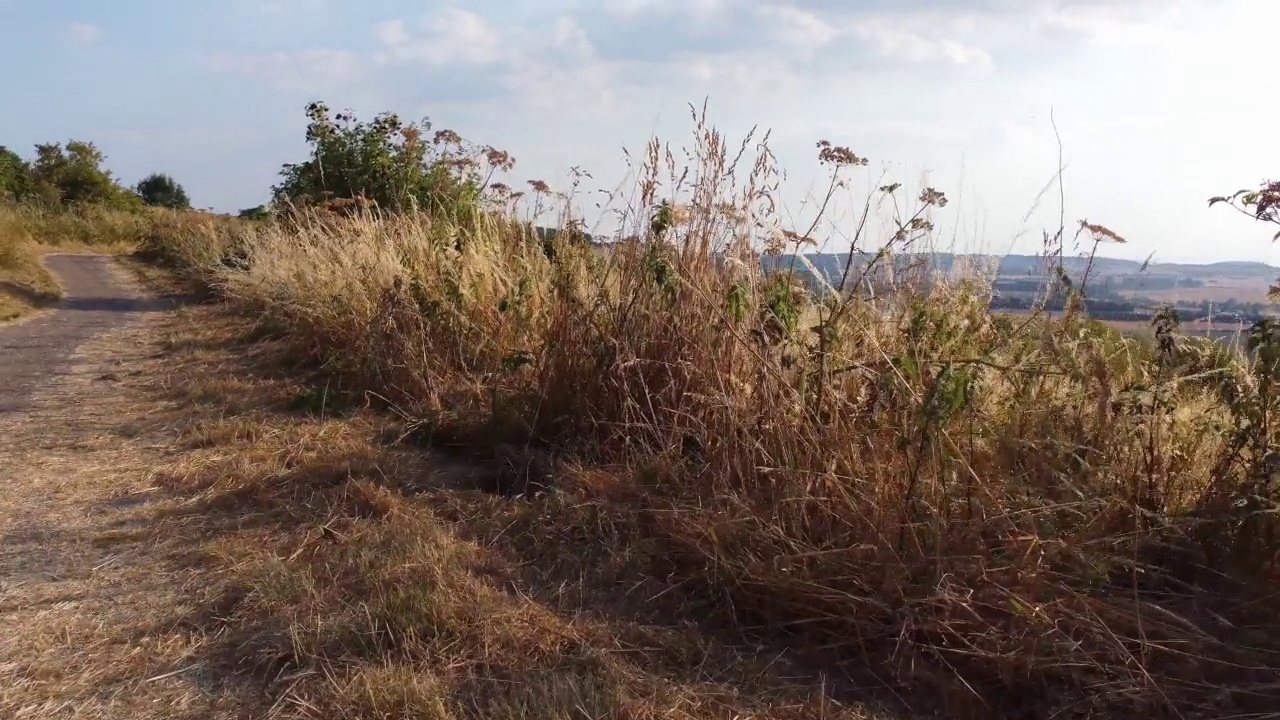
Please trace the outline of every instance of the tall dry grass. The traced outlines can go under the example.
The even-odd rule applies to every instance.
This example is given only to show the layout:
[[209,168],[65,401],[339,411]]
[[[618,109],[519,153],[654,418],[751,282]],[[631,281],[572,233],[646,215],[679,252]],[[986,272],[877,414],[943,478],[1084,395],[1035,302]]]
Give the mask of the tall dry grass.
[[48,208],[31,204],[10,204],[4,211],[10,221],[21,225],[32,241],[44,247],[75,249],[91,248],[118,251],[131,251],[145,236],[152,213],[148,211],[125,211],[92,206],[76,208]]
[[[1071,311],[1059,319],[1016,320],[988,313],[982,285],[917,276],[891,293],[866,293],[872,274],[857,272],[814,294],[787,273],[763,273],[756,248],[779,253],[808,241],[822,227],[786,228],[769,207],[776,177],[765,145],[736,154],[715,131],[699,125],[692,164],[682,168],[655,143],[624,226],[634,238],[602,250],[564,238],[545,242],[514,218],[496,215],[460,223],[440,214],[338,218],[316,215],[259,225],[202,223],[156,234],[157,251],[329,373],[347,392],[367,392],[441,433],[467,431],[471,442],[523,442],[576,461],[615,469],[615,481],[596,489],[623,530],[601,543],[630,537],[636,551],[749,633],[818,650],[826,669],[876,674],[902,686],[931,689],[955,716],[1001,716],[1029,706],[1064,716],[1119,710],[1211,717],[1267,709],[1280,699],[1273,492],[1276,331],[1263,328],[1248,359],[1176,334],[1176,323],[1164,317],[1154,343],[1119,336]],[[858,222],[855,247],[899,251],[928,243],[944,197],[930,189],[912,197],[889,185],[852,211],[856,220],[889,208],[888,226]],[[846,149],[820,144],[820,159],[834,170],[828,207],[842,178],[866,163]],[[665,196],[671,208],[649,213]]]
[[0,322],[11,320],[28,312],[39,304],[59,299],[61,293],[56,282],[39,262],[38,245],[20,209],[8,204],[0,203]]

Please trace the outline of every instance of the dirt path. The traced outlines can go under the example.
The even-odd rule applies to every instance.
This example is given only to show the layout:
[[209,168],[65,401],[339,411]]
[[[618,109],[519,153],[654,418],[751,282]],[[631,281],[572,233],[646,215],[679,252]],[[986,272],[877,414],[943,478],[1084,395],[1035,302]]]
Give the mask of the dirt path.
[[141,313],[160,309],[158,302],[145,296],[131,279],[108,256],[86,255],[50,255],[45,264],[58,277],[66,296],[54,311],[11,325],[0,325],[0,416],[21,410],[23,398],[41,383],[53,381],[65,371],[73,352],[83,343],[98,334],[135,323]]
[[234,718],[218,688],[191,658],[204,640],[178,622],[196,570],[183,577],[169,570],[182,550],[167,545],[156,530],[155,510],[170,502],[155,491],[148,477],[175,452],[167,423],[181,410],[148,398],[146,367],[157,362],[155,324],[169,315],[159,301],[147,297],[128,272],[106,257],[82,255],[49,256],[47,264],[63,284],[67,298],[50,312],[22,323],[0,326],[0,498],[0,718]]

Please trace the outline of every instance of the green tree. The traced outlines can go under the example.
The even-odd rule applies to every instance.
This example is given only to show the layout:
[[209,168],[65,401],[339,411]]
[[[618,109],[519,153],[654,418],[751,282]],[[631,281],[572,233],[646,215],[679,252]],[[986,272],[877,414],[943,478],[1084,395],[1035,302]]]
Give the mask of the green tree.
[[272,188],[275,206],[293,203],[323,205],[339,211],[367,205],[398,213],[415,207],[429,211],[454,210],[473,207],[494,172],[509,170],[515,162],[508,154],[488,146],[471,146],[453,131],[441,130],[426,138],[432,127],[427,120],[407,124],[393,113],[381,113],[369,122],[360,121],[349,111],[332,114],[324,103],[311,102],[306,109],[309,122],[306,134],[311,156],[306,162],[283,165],[280,183]]
[[0,146],[0,200],[8,200],[21,201],[31,197],[35,192],[35,182],[29,165],[19,156],[4,146]]
[[64,147],[57,143],[37,145],[32,171],[38,193],[47,198],[56,197],[59,202],[69,205],[93,204],[119,208],[135,208],[141,205],[140,198],[131,190],[120,185],[109,170],[102,167],[106,156],[91,142],[71,140]]
[[185,210],[191,207],[189,198],[183,187],[170,176],[162,173],[153,173],[142,180],[135,186],[135,191],[148,206]]

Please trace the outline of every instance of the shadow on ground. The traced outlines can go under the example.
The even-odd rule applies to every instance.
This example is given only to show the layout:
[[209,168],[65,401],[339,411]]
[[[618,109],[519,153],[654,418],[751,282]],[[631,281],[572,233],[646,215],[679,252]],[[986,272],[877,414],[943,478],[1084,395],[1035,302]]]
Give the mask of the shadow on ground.
[[176,308],[181,301],[177,298],[132,298],[110,297],[68,297],[52,305],[60,310],[91,312],[124,313],[150,313],[168,311]]
[[58,298],[56,294],[43,291],[39,291],[24,284],[11,281],[0,281],[0,293],[5,293],[28,305],[38,307],[44,307],[52,305],[57,302]]
[[[511,708],[547,706],[529,717],[550,717],[560,701],[595,687],[583,713],[566,704],[564,717],[615,716],[623,697],[635,697],[655,718],[688,713],[698,717],[879,718],[907,716],[865,707],[909,706],[871,672],[856,681],[813,648],[757,645],[718,609],[718,599],[701,597],[674,580],[660,544],[613,525],[604,509],[554,491],[531,497],[492,493],[496,468],[438,456],[387,439],[405,436],[404,420],[345,406],[325,414],[297,401],[315,388],[268,340],[249,341],[240,326],[209,308],[188,308],[152,359],[163,366],[166,401],[184,411],[161,421],[175,430],[189,453],[155,474],[156,485],[182,502],[157,508],[148,527],[123,525],[100,541],[127,544],[149,534],[183,538],[187,551],[173,558],[176,573],[199,567],[218,582],[170,624],[222,639],[203,660],[247,679],[278,700],[291,694],[330,713],[351,712],[355,696],[334,690],[343,682],[364,683],[404,661],[413,667],[394,685],[401,695],[426,678],[445,683],[453,717],[525,717]],[[326,685],[319,681],[338,663],[344,669]],[[510,675],[543,680],[512,686]]]

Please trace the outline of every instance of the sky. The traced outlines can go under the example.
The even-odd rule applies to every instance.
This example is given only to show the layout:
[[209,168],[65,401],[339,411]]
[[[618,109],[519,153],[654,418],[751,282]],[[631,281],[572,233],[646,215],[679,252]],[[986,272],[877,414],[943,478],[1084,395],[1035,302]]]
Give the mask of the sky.
[[[825,138],[871,160],[843,192],[824,229],[837,249],[863,193],[885,181],[940,188],[952,201],[933,216],[941,237],[956,250],[1035,252],[1061,218],[1105,224],[1130,242],[1101,248],[1105,255],[1173,262],[1255,260],[1280,264],[1269,229],[1220,206],[1209,209],[1206,198],[1257,184],[1277,171],[1280,159],[1263,134],[1280,114],[1280,98],[1265,77],[1280,6],[1275,0],[829,0],[475,0],[455,3],[381,0],[0,0],[0,64],[9,69],[0,92],[0,143],[30,157],[34,143],[91,139],[107,154],[109,167],[127,184],[153,172],[169,172],[185,186],[197,206],[232,212],[264,202],[282,164],[306,158],[304,106],[313,99],[369,117],[386,109],[509,151],[517,161],[508,183],[539,179],[566,190],[573,167],[592,173],[582,189],[619,187],[627,178],[624,148],[637,157],[654,134],[677,150],[693,139],[689,105],[707,104],[708,117],[733,145],[753,127],[771,131],[771,148],[787,174],[780,197],[790,217],[802,220],[828,177],[816,160],[815,142]],[[1063,187],[1041,192],[1056,176],[1062,151]]]

